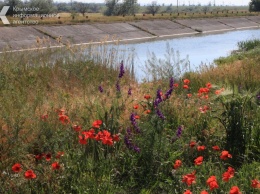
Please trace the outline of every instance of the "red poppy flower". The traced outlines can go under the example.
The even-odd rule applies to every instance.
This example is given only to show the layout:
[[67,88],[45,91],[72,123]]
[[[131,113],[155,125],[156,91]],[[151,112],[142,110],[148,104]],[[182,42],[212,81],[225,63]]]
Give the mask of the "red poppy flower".
[[140,116],[139,115],[135,115],[135,119],[140,119]]
[[197,149],[199,151],[203,151],[207,148],[204,146],[198,146]]
[[200,194],[208,194],[208,192],[204,190],[203,191],[202,190]]
[[118,142],[120,139],[119,134],[115,134],[114,136],[113,134],[113,141]]
[[189,174],[183,176],[183,178],[182,182],[184,182],[189,186],[194,183],[195,183],[195,177],[196,179],[195,174],[195,170],[193,173]]
[[149,99],[151,98],[151,95],[146,94],[145,96],[144,94],[144,98],[148,100]]
[[138,109],[139,107],[139,105],[137,104],[133,106],[134,109]]
[[59,119],[62,124],[66,124],[70,123],[70,120],[68,116],[64,114],[60,114],[59,117]]
[[64,152],[58,152],[56,156],[57,159],[61,159],[59,158],[64,155]]
[[44,156],[45,158],[45,155],[46,154],[42,153],[35,156],[36,161],[37,160],[41,160]]
[[256,179],[255,179],[251,181],[252,184],[250,185],[254,188],[260,188],[260,181],[259,181]]
[[216,176],[210,176],[212,177],[208,178],[207,183],[206,181],[207,184],[210,188],[210,190],[213,190],[218,188],[219,187],[217,181]]
[[222,151],[220,158],[224,160],[227,160],[228,158],[232,158],[232,155],[228,153],[230,152],[224,150],[225,151]]
[[240,190],[237,186],[233,186],[230,191],[229,193],[232,194],[241,194]]
[[195,141],[191,141],[189,145],[190,145],[191,149],[192,148],[196,145],[196,142]]
[[46,161],[50,161],[51,159],[51,154],[49,153],[45,155],[45,157]]
[[194,161],[195,165],[201,165],[203,161],[203,158],[204,157],[201,156],[197,157]]
[[174,83],[176,84],[173,84],[174,88],[176,88],[180,85],[178,83]]
[[187,94],[188,99],[189,98],[192,97],[192,94],[188,93],[190,94]]
[[182,164],[181,160],[176,160],[174,166],[173,165],[174,169],[178,169]]
[[79,143],[83,145],[86,145],[87,143],[87,138],[85,136],[81,135],[77,136],[79,137]]
[[72,128],[76,131],[78,132],[82,130],[82,127],[78,125],[73,125]]
[[146,114],[150,114],[151,112],[152,111],[148,109],[145,111]]
[[206,104],[204,107],[200,107],[199,109],[201,113],[206,113],[208,109],[209,110],[210,109]]
[[21,165],[20,163],[15,163],[12,167],[12,171],[17,173],[21,171],[22,170]]
[[193,193],[189,190],[187,190],[182,194],[191,194]]
[[216,151],[220,151],[220,150],[219,146],[215,145],[217,146],[213,146],[212,149]]
[[35,179],[36,177],[36,175],[33,170],[28,170],[24,173],[24,177],[27,179]]
[[198,92],[200,94],[204,94],[202,93],[207,94],[209,92],[209,88],[200,88]]
[[52,168],[53,170],[57,170],[60,169],[60,166],[58,162],[54,162],[53,164],[52,162]]
[[187,85],[183,85],[184,90],[185,89],[189,89],[189,86]]
[[102,125],[102,121],[101,120],[97,120],[93,122],[92,125],[92,126],[96,128],[100,128],[100,125]]
[[217,95],[221,94],[222,91],[220,90],[216,90],[215,93]]
[[235,170],[233,169],[235,168],[229,167],[228,166],[228,170],[222,174],[222,179],[223,181],[228,182],[230,178],[234,177]]
[[41,117],[41,120],[46,121],[48,118],[48,114],[43,114],[45,115],[41,115],[40,119]]
[[190,82],[190,80],[188,79],[184,79],[183,81],[185,85],[188,85]]
[[206,85],[206,87],[210,89],[212,86],[212,85],[209,81]]

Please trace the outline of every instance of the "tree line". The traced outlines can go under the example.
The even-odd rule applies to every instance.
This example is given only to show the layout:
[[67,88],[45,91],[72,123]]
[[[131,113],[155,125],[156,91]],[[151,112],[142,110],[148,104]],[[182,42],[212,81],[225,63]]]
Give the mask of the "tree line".
[[[102,13],[107,16],[126,15],[132,15],[137,14],[141,6],[139,5],[137,0],[104,0],[104,3],[86,3],[74,1],[67,3],[63,2],[59,3],[52,0],[24,0],[26,1],[18,0],[6,0],[2,1],[0,0],[0,10],[3,6],[7,5],[11,7],[36,7],[40,9],[36,12],[40,14],[45,14],[57,12],[61,12],[80,13],[84,16],[87,13]],[[161,7],[156,1],[151,1],[150,5],[145,6],[145,10],[142,8],[143,13],[154,14],[158,13]],[[260,11],[260,0],[251,0],[249,4],[249,11]],[[167,6],[164,12],[172,13],[173,9],[172,3],[171,5]],[[14,10],[10,8],[7,14],[10,15],[14,14]]]

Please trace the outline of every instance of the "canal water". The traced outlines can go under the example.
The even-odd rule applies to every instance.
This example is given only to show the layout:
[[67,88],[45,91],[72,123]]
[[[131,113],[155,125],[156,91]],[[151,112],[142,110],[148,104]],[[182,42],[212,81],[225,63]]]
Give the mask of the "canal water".
[[[260,39],[260,29],[259,28],[255,29],[251,29],[234,31],[228,31],[220,33],[214,34],[199,34],[193,35],[186,37],[177,37],[165,39],[155,39],[143,42],[134,43],[130,44],[122,44],[119,46],[121,51],[129,52],[130,53],[134,53],[134,57],[132,63],[134,63],[134,69],[136,77],[140,81],[146,77],[147,70],[144,66],[149,64],[148,59],[154,58],[155,61],[167,61],[166,58],[174,65],[175,65],[177,56],[179,55],[179,59],[185,59],[183,63],[186,63],[188,58],[189,64],[189,70],[195,71],[198,70],[201,65],[209,65],[214,63],[214,59],[230,55],[232,51],[237,49],[237,43],[240,41],[244,41],[252,39]],[[169,60],[169,59],[173,54],[174,60]],[[169,52],[169,47],[173,51]]]

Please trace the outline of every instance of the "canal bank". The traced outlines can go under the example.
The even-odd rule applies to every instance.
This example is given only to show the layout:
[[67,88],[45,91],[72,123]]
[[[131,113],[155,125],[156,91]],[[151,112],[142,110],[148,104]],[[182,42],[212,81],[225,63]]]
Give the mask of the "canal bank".
[[260,28],[260,16],[247,16],[249,17],[222,18],[186,19],[180,20],[153,20],[148,21],[146,20],[131,22],[106,24],[102,23],[67,25],[49,26],[45,25],[17,27],[0,27],[0,52],[7,51],[14,51],[31,50],[41,48],[49,48],[62,47],[68,45],[76,45],[93,44],[103,42],[112,42],[116,41],[129,42],[141,41],[147,39],[181,36],[186,36],[194,34],[206,33],[210,33],[251,28]]

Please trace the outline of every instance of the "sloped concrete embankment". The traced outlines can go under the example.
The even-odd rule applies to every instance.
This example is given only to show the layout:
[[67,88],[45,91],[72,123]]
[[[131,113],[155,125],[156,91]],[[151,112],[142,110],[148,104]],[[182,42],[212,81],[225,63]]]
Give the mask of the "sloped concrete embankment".
[[248,28],[260,28],[260,16],[248,16],[250,17],[232,18],[197,19],[181,19],[172,21],[168,20],[141,21],[122,23],[100,24],[102,23],[75,25],[67,25],[51,26],[43,25],[20,27],[1,27],[0,32],[0,52],[7,50],[10,51],[50,47],[61,47],[68,44],[75,45],[97,43],[101,41],[111,42],[114,41],[129,41],[149,39],[157,37],[184,36],[200,33],[206,33],[230,30],[234,30]]

